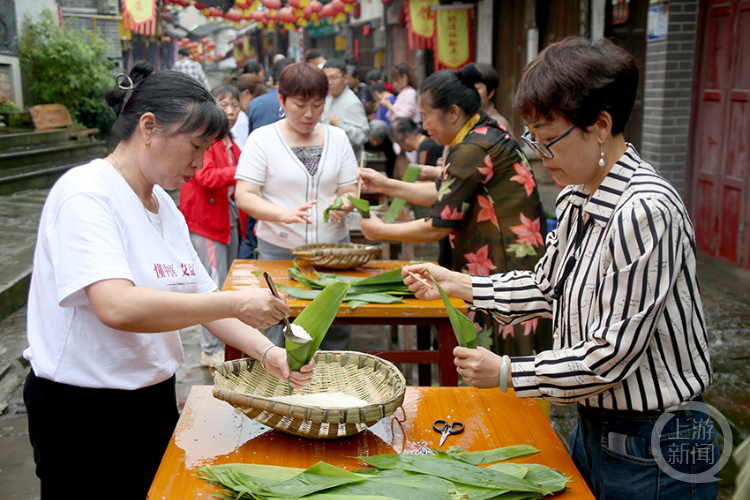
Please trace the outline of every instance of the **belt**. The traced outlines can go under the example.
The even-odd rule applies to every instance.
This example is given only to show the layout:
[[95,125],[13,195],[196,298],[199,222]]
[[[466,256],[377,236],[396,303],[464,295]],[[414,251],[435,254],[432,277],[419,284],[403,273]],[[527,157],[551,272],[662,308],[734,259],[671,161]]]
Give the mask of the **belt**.
[[[593,415],[614,418],[650,419],[658,418],[668,409],[662,410],[648,410],[644,411],[626,410],[619,410],[594,407],[587,407],[581,404],[578,404],[578,411],[585,415]],[[702,396],[699,394],[685,401],[686,402],[703,402]]]

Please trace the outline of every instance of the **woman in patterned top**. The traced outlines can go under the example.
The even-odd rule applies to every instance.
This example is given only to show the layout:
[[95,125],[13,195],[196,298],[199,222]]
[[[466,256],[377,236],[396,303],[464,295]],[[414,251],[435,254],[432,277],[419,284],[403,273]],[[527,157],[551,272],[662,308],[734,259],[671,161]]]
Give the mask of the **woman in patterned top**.
[[[385,193],[421,205],[433,205],[427,219],[404,223],[386,224],[375,216],[361,221],[362,232],[368,239],[377,240],[383,239],[416,243],[435,242],[447,236],[452,244],[452,270],[483,276],[519,269],[531,270],[544,252],[545,218],[535,180],[529,164],[518,145],[507,132],[480,110],[480,98],[475,86],[481,75],[472,63],[459,70],[442,70],[428,77],[420,87],[419,102],[424,128],[437,143],[451,146],[442,178],[435,183],[406,183],[363,171],[364,188]],[[530,354],[547,348],[552,344],[548,335],[532,335],[538,324],[537,319],[515,330],[509,326],[502,331],[503,338],[511,336],[514,344],[513,352]],[[512,349],[508,344],[504,350]]]

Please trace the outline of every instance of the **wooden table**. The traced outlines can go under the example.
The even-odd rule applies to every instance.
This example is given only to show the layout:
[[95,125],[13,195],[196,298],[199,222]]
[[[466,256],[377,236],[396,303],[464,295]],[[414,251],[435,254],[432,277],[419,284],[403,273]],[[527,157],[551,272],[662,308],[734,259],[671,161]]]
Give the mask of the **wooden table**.
[[367,466],[354,457],[418,450],[418,442],[422,441],[433,447],[437,447],[440,436],[432,430],[431,423],[438,418],[463,421],[467,427],[462,434],[449,437],[443,447],[460,446],[467,451],[477,451],[518,444],[528,444],[539,449],[540,453],[512,460],[519,463],[538,463],[552,467],[573,478],[568,489],[550,498],[557,500],[590,500],[594,499],[565,449],[534,399],[517,399],[512,390],[505,394],[496,389],[486,390],[464,387],[407,387],[402,409],[355,436],[334,440],[309,440],[280,433],[248,418],[227,403],[213,398],[211,386],[193,386],[149,493],[149,499],[208,499],[220,489],[196,477],[195,469],[203,466],[227,463],[250,463],[307,468],[320,461],[351,470]]
[[[453,360],[452,352],[457,342],[444,305],[441,300],[425,302],[412,298],[405,298],[402,304],[372,304],[361,306],[353,310],[345,303],[339,309],[335,323],[353,325],[371,324],[380,325],[435,325],[438,329],[438,338],[439,350],[429,350],[429,340],[420,339],[417,350],[399,351],[367,351],[395,363],[419,363],[419,385],[431,385],[429,364],[440,364],[440,384],[444,386],[457,386],[458,377]],[[294,265],[290,260],[235,260],[226,279],[223,290],[239,290],[249,287],[268,287],[261,275],[265,271],[269,272],[275,283],[290,286],[300,286],[288,277],[288,269]],[[336,272],[352,276],[370,276],[407,265],[409,261],[372,261],[356,269]],[[288,302],[291,309],[291,318],[296,317],[310,302],[289,297]],[[224,359],[229,360],[243,357],[241,351],[227,345]],[[466,304],[461,299],[451,299],[451,303],[465,314],[467,310]],[[304,261],[299,262],[303,274],[310,275],[315,269]]]

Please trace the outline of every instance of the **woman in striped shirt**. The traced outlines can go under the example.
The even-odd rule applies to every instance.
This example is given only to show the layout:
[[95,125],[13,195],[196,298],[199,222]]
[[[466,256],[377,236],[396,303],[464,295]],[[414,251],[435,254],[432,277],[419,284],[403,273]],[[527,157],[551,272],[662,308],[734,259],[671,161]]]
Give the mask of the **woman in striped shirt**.
[[[554,348],[532,356],[503,358],[483,349],[455,348],[455,364],[466,383],[478,387],[513,386],[517,397],[540,397],[558,404],[577,403],[578,424],[571,437],[571,455],[597,498],[650,499],[717,498],[718,448],[714,426],[699,398],[712,378],[705,322],[697,283],[694,229],[679,194],[624,139],[623,132],[635,99],[639,71],[632,56],[607,40],[593,41],[574,36],[548,46],[524,71],[513,105],[530,129],[523,137],[557,179],[567,185],[557,199],[558,229],[547,236],[545,254],[533,271],[517,271],[485,277],[452,272],[427,263],[404,267],[404,280],[420,299],[436,300],[439,294],[408,275],[412,272],[426,277],[428,269],[449,295],[473,302],[474,307],[488,310],[503,323],[512,324],[540,317],[554,319]],[[672,415],[664,427],[658,419],[668,409]]]

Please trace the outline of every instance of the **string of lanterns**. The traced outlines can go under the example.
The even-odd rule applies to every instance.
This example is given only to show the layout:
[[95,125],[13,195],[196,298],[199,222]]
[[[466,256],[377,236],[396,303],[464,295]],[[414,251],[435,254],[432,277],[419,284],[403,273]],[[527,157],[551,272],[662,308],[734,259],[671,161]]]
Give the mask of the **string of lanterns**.
[[226,12],[201,2],[190,0],[163,0],[162,15],[169,16],[168,5],[178,6],[184,9],[191,6],[199,10],[200,14],[210,22],[232,23],[236,29],[252,21],[256,23],[260,29],[266,28],[270,33],[277,28],[281,30],[296,30],[301,27],[318,26],[323,22],[330,24],[345,22],[348,12],[358,16],[355,6],[359,0],[333,0],[325,5],[317,0],[286,0],[286,5],[282,5],[282,0],[235,0],[235,6]]

